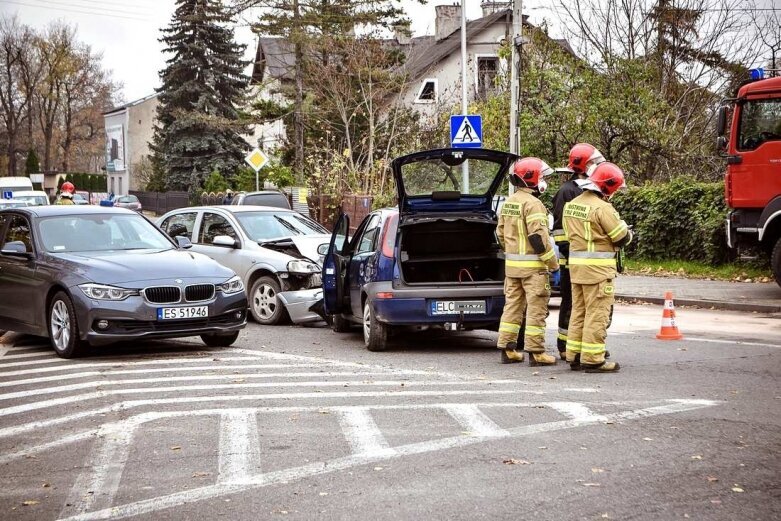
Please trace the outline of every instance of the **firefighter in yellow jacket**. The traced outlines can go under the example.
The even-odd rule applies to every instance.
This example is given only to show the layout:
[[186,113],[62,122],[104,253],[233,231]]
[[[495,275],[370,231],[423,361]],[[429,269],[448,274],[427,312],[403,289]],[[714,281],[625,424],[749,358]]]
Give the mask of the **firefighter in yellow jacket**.
[[543,176],[553,170],[539,158],[524,158],[515,162],[509,179],[518,190],[503,204],[498,220],[497,234],[505,255],[505,304],[499,330],[497,346],[501,351],[501,363],[523,362],[524,354],[517,350],[518,336],[525,318],[524,351],[531,353],[530,365],[555,365],[556,358],[545,353],[545,323],[548,313],[548,304],[550,296],[549,270],[554,271],[558,269],[558,262],[549,237],[548,226],[548,214],[543,204],[537,196],[545,190],[546,186]]
[[584,369],[588,372],[614,372],[620,369],[618,362],[605,362],[605,349],[606,331],[614,298],[614,280],[617,275],[616,257],[618,249],[628,244],[632,238],[632,232],[609,201],[613,194],[625,185],[623,172],[615,164],[604,162],[591,167],[589,179],[582,184],[583,193],[565,205],[563,213],[563,225],[570,242],[569,261],[572,290],[572,307],[566,347],[566,358],[573,370]]

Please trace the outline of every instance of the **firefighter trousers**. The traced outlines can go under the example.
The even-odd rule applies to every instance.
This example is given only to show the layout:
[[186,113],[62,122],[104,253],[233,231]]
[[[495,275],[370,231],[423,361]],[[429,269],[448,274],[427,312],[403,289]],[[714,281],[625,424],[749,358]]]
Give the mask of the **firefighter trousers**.
[[564,352],[566,349],[572,304],[572,291],[569,268],[563,264],[560,268],[560,288],[561,302],[559,310],[557,346],[559,352]]
[[525,332],[523,344],[525,351],[536,353],[545,353],[545,323],[548,313],[548,304],[550,296],[550,286],[548,273],[544,271],[520,278],[512,277],[506,277],[504,286],[505,304],[499,329],[497,348],[504,348],[511,342],[516,342],[525,316]]
[[572,283],[572,310],[568,330],[568,335],[566,347],[566,357],[568,362],[573,362],[576,354],[580,354],[580,362],[584,364],[602,364],[605,360],[605,345],[608,322],[610,318],[611,307],[614,302],[614,287],[612,279],[595,284],[580,284]]

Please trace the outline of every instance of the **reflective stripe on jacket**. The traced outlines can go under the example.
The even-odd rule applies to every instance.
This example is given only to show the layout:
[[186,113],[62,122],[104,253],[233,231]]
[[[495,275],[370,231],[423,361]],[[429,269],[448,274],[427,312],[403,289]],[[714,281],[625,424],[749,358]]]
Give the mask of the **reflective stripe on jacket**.
[[628,232],[627,224],[620,217],[618,213],[610,203],[591,191],[587,191],[565,205],[563,215],[563,226],[569,239],[569,266],[572,282],[580,284],[594,284],[613,278],[617,275],[616,264],[616,249],[614,244],[624,238]]
[[[518,189],[504,204],[498,218],[497,235],[504,252],[506,275],[510,277],[525,277],[546,269],[554,270],[558,268],[558,262],[551,244],[548,229],[548,214],[542,202],[527,189]],[[544,254],[536,255],[527,237],[535,234],[539,235],[545,247]]]

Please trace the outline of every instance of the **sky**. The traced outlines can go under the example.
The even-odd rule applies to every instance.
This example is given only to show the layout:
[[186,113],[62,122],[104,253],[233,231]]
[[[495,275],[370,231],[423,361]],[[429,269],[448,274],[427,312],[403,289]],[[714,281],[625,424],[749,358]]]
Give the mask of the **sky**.
[[[103,54],[105,68],[111,70],[114,80],[121,84],[120,101],[130,101],[150,95],[159,84],[158,72],[166,65],[162,44],[158,41],[160,28],[167,26],[174,11],[175,0],[0,0],[0,14],[5,16],[16,14],[22,23],[41,29],[53,21],[62,20],[77,26],[79,39]],[[456,0],[431,0],[424,6],[413,0],[401,0],[401,4],[412,21],[412,35],[434,34],[434,5],[453,4]],[[246,60],[254,59],[257,36],[252,33],[246,20],[239,22],[236,31],[237,42],[247,45]],[[540,23],[546,14],[550,18],[550,12],[540,7],[546,0],[525,0],[524,12],[532,17],[532,23]],[[473,19],[481,17],[480,0],[465,0],[467,9],[467,19]]]

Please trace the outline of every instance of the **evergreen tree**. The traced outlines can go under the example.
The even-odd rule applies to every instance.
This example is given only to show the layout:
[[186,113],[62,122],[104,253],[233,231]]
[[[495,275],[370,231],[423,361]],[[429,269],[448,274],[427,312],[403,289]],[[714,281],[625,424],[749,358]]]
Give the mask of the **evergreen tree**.
[[28,176],[33,173],[40,173],[40,166],[38,157],[34,149],[30,149],[27,156],[25,166],[25,174]]
[[215,0],[177,0],[177,7],[170,26],[163,30],[165,36],[160,40],[167,45],[166,52],[170,54],[166,67],[161,73],[162,86],[158,89],[159,101],[153,148],[157,159],[166,173],[166,187],[171,190],[188,190],[193,194],[197,193],[210,173],[217,170],[228,179],[234,177],[241,166],[248,146],[240,134],[248,133],[247,124],[240,111],[248,81],[242,72],[247,63],[241,59],[245,47],[234,42],[231,18],[222,2]]

